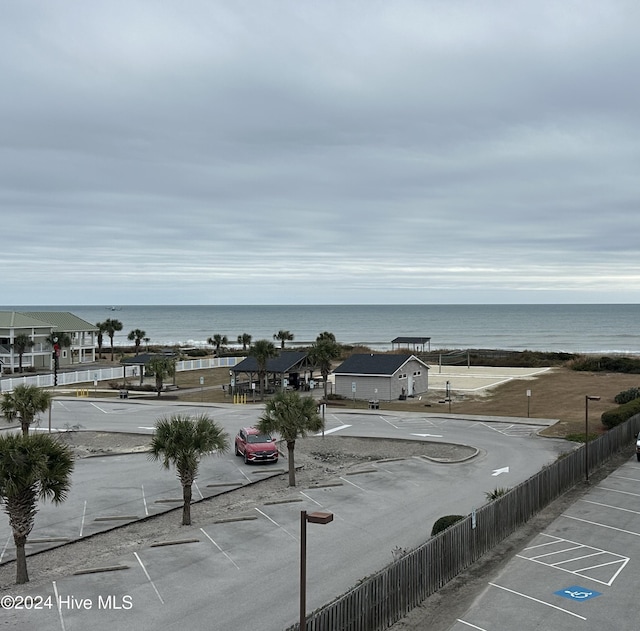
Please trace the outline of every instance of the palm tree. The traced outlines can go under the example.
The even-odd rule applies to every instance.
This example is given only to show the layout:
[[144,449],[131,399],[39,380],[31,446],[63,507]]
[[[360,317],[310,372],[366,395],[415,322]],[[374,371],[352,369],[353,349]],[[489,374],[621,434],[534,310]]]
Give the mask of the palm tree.
[[319,338],[312,346],[308,354],[311,363],[319,369],[323,377],[324,383],[324,400],[327,400],[328,377],[332,367],[332,362],[338,359],[341,355],[342,350],[339,344],[327,337]]
[[255,357],[258,367],[258,373],[260,384],[261,401],[264,397],[264,385],[266,378],[268,360],[277,356],[277,351],[273,343],[268,340],[257,340],[249,350],[249,356]]
[[51,402],[51,395],[49,392],[32,385],[21,385],[16,386],[14,390],[3,394],[0,407],[7,421],[11,422],[18,417],[20,421],[23,436],[28,436],[30,426],[35,420],[40,412],[44,412],[49,409]]
[[122,322],[116,319],[112,319],[108,318],[104,323],[105,331],[110,338],[111,354],[111,361],[114,362],[114,337],[115,333],[122,330],[123,326]]
[[148,369],[155,377],[157,396],[160,397],[165,377],[175,377],[176,365],[174,358],[159,356],[151,358],[147,365]]
[[298,437],[305,437],[308,432],[319,431],[322,427],[322,420],[318,414],[316,401],[311,397],[301,395],[294,391],[280,391],[266,403],[264,414],[260,418],[256,427],[262,432],[269,434],[278,433],[287,444],[288,460],[289,486],[296,486],[294,456],[295,442]]
[[283,349],[285,348],[285,342],[294,340],[294,335],[287,330],[280,330],[278,333],[273,335],[273,339],[281,342],[280,348]]
[[136,329],[131,331],[128,335],[128,340],[134,341],[135,349],[135,355],[138,356],[139,352],[139,348],[142,340],[146,335],[145,331],[138,329]]
[[31,348],[35,345],[34,341],[26,334],[22,333],[15,336],[13,344],[14,349],[18,355],[19,359],[19,372],[22,373],[23,371],[23,356],[26,351]]
[[199,464],[202,457],[214,451],[221,453],[227,451],[229,444],[229,436],[208,415],[204,414],[194,417],[183,415],[174,415],[169,418],[162,418],[156,424],[156,428],[151,442],[150,459],[162,461],[163,468],[169,469],[172,464],[174,466],[183,489],[183,502],[182,525],[191,525],[191,518],[190,509],[192,494],[192,485],[197,476]]
[[207,343],[212,345],[215,347],[215,351],[216,355],[219,355],[222,347],[226,346],[228,343],[228,339],[226,335],[216,334],[213,336],[208,338]]
[[104,333],[106,332],[106,326],[105,322],[99,322],[95,324],[98,329],[97,339],[98,353],[98,359],[102,359],[102,349],[104,337]]
[[69,447],[44,434],[25,436],[18,434],[7,434],[0,436],[0,498],[8,515],[16,549],[16,584],[22,584],[29,581],[26,561],[25,546],[27,539],[33,528],[39,499],[48,499],[57,505],[65,500],[71,485],[71,475],[74,465],[73,455]]
[[335,342],[336,342],[336,339],[334,334],[330,332],[326,331],[324,331],[317,336],[316,341],[318,342],[322,340],[329,340]]
[[[59,364],[59,352],[60,348],[69,348],[72,343],[72,339],[68,333],[61,331],[59,332],[55,331],[46,336],[46,342],[51,345],[53,350],[56,375],[57,378],[57,368]],[[72,355],[71,360],[72,362]]]
[[251,344],[252,337],[251,335],[247,333],[243,333],[243,334],[237,336],[237,343],[242,344],[243,350],[244,351],[246,351],[248,346]]

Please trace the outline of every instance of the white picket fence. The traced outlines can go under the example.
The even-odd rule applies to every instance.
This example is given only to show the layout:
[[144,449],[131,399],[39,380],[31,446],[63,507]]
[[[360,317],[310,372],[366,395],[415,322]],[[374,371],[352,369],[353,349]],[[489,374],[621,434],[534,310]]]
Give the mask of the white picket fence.
[[[122,379],[126,368],[126,378],[133,378],[139,374],[140,367],[134,366],[120,366],[111,368],[89,368],[73,371],[58,372],[57,379],[58,387],[70,386],[80,383],[105,382]],[[54,373],[14,376],[0,379],[0,392],[9,392],[19,385],[33,385],[43,388],[50,388],[54,386]],[[245,357],[223,357],[221,358],[204,358],[181,361],[177,362],[176,367],[177,372],[225,367],[233,367]]]

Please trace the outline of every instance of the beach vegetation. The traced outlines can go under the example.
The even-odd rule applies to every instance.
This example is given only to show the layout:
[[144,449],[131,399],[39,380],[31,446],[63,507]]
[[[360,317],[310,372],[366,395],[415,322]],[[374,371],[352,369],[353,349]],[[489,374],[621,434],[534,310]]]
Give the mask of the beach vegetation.
[[285,348],[285,342],[294,340],[294,334],[287,330],[279,330],[278,333],[274,334],[273,337],[274,340],[280,341],[280,348],[283,349]]
[[109,337],[110,339],[111,357],[111,361],[114,362],[114,339],[115,333],[123,329],[123,325],[121,321],[114,319],[109,318],[103,322],[104,326],[105,332]]
[[26,334],[22,333],[15,336],[13,344],[14,351],[18,354],[19,362],[19,372],[22,373],[23,371],[23,357],[24,353],[35,345],[34,341]]
[[30,426],[37,420],[39,414],[48,410],[51,404],[51,393],[33,385],[27,385],[21,384],[15,387],[13,391],[3,393],[0,408],[7,421],[12,422],[17,419],[20,423],[23,436],[28,435]]
[[214,351],[217,356],[219,356],[221,352],[228,344],[228,339],[226,335],[214,334],[213,336],[208,338],[207,343],[214,346]]
[[257,363],[260,386],[260,394],[261,400],[263,400],[267,370],[267,364],[268,360],[277,357],[278,353],[276,347],[271,341],[263,339],[264,340],[258,340],[249,348],[249,355],[255,358]]
[[256,426],[259,431],[270,435],[276,433],[286,442],[288,454],[288,474],[290,487],[296,486],[294,455],[296,439],[305,437],[310,432],[316,432],[322,430],[322,419],[318,413],[317,403],[311,396],[301,396],[298,392],[285,390],[277,393],[266,403],[265,409]]
[[608,356],[585,356],[576,359],[571,362],[571,369],[578,371],[598,372],[627,373],[640,374],[640,358],[621,356],[612,357]]
[[230,443],[228,434],[206,414],[199,415],[194,417],[178,414],[157,421],[151,444],[149,456],[152,460],[159,461],[165,469],[175,468],[177,476],[183,489],[183,500],[182,525],[191,525],[191,516],[192,486],[197,476],[200,462],[203,457],[214,452],[220,454],[227,451]]
[[128,335],[128,340],[134,341],[135,351],[135,355],[138,356],[140,347],[142,340],[146,337],[146,332],[140,329],[133,329]]
[[238,344],[242,344],[242,349],[245,353],[246,352],[248,347],[251,345],[252,337],[251,335],[245,332],[237,336],[237,342]]
[[24,435],[18,434],[7,434],[0,436],[0,496],[4,510],[8,515],[16,550],[16,584],[23,584],[29,581],[26,558],[25,545],[34,525],[39,500],[49,500],[56,504],[63,502],[67,497],[71,484],[71,475],[74,465],[73,455],[69,447],[53,439],[47,434]]
[[334,334],[332,332],[324,331],[319,334],[316,338],[316,342],[319,342],[323,340],[329,340],[333,342],[336,342],[336,338]]

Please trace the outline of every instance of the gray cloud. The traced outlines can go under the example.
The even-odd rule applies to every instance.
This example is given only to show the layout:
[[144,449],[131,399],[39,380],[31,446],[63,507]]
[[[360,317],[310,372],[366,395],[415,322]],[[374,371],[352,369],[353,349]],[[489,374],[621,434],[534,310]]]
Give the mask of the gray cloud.
[[25,3],[5,2],[0,30],[0,72],[5,97],[0,101],[0,207],[4,237],[0,255],[0,288],[7,304],[366,302],[634,302],[640,299],[640,266],[637,255],[640,86],[635,79],[640,53],[635,27],[640,11],[636,3],[494,1],[306,2],[197,1],[182,5],[155,2]]

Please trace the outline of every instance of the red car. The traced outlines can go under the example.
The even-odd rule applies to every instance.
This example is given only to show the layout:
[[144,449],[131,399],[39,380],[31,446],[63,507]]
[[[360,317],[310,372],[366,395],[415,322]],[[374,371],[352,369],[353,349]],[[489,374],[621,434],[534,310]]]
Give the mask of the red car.
[[267,434],[262,433],[256,428],[250,427],[248,428],[241,428],[235,438],[235,455],[244,457],[245,464],[257,462],[277,462],[279,454],[274,438]]

